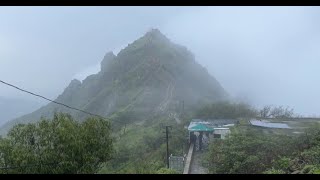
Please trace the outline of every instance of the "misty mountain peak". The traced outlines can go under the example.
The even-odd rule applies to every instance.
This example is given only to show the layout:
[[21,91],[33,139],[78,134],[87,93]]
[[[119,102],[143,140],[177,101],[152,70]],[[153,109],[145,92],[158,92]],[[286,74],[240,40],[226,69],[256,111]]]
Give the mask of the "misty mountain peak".
[[[168,115],[173,111],[177,111],[177,104],[183,100],[185,107],[189,107],[198,106],[210,102],[220,101],[226,99],[227,94],[217,80],[204,70],[202,66],[196,62],[192,53],[184,46],[173,43],[157,29],[152,29],[143,36],[133,42],[119,52],[116,57],[111,51],[106,53],[101,63],[101,73],[90,75],[82,83],[78,80],[74,79],[64,91],[56,100],[65,103],[71,106],[81,107],[86,111],[117,119],[119,114],[126,113],[132,113],[138,119],[144,119],[146,115],[151,113],[156,116],[161,115]],[[43,116],[50,117],[55,110],[71,113],[81,120],[86,117],[83,113],[74,112],[51,103],[35,112],[20,118],[13,121],[26,122],[38,119]]]
[[107,67],[111,61],[115,59],[116,57],[112,51],[108,52],[107,52],[104,57],[101,63],[101,71],[104,71],[102,72],[106,71]]
[[66,89],[70,89],[79,88],[77,87],[81,86],[81,82],[77,79],[73,79],[70,83]]
[[165,36],[165,35],[161,33],[159,29],[154,29],[154,28],[152,29],[145,34],[143,38],[145,38],[149,40],[149,42],[166,42],[170,40]]
[[143,36],[136,40],[131,43],[127,44],[129,45],[123,49],[118,53],[117,57],[126,56],[133,53],[133,52],[142,50],[145,51],[146,51],[146,49],[151,47],[155,47],[158,49],[163,49],[163,47],[166,47],[171,48],[172,44],[170,40],[163,34],[157,29],[151,29],[143,35]]
[[147,32],[146,35],[157,36],[164,36],[160,31],[160,30],[156,28],[153,28]]

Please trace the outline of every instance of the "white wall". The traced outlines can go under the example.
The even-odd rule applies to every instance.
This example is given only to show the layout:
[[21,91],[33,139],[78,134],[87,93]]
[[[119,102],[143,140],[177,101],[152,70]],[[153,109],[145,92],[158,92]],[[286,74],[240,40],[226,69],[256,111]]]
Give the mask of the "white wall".
[[226,135],[230,133],[230,129],[215,129],[214,132],[214,134],[221,134],[221,139],[225,139]]

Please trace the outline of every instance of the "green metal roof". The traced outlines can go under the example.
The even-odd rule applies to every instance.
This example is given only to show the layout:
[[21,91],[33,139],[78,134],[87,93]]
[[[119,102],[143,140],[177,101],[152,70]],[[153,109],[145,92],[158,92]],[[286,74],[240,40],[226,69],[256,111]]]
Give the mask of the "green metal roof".
[[214,129],[205,125],[205,124],[198,123],[194,123],[194,124],[191,125],[190,123],[190,126],[188,128],[189,131],[214,131]]

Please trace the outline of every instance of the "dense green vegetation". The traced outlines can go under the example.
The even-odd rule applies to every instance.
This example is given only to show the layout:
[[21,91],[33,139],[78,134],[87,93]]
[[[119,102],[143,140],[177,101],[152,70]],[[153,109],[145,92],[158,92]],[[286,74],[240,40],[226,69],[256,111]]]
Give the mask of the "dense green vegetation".
[[292,136],[272,134],[266,135],[261,132],[261,130],[250,127],[242,126],[236,126],[233,130],[231,135],[224,140],[214,140],[211,144],[209,152],[207,156],[207,160],[209,164],[209,169],[211,173],[254,174],[266,173],[271,174],[298,173],[320,173],[320,163],[319,159],[320,153],[320,128],[309,129],[307,134],[296,136]]
[[216,139],[212,140],[204,161],[210,173],[231,174],[258,174],[262,173],[271,174],[300,173],[320,173],[320,128],[318,120],[301,120],[297,119],[292,122],[296,128],[303,127],[306,129],[299,129],[304,133],[298,134],[291,133],[295,130],[262,128],[250,126],[246,121],[250,118],[260,117],[267,118],[276,118],[274,122],[281,121],[283,117],[285,121],[294,116],[293,109],[289,108],[266,106],[259,110],[253,108],[246,104],[225,102],[221,102],[204,106],[196,111],[193,117],[213,119],[216,118],[234,118],[240,120],[240,124],[235,126],[231,129],[231,133],[225,140]]
[[0,139],[0,173],[47,173],[51,174],[56,173],[60,174],[65,173],[71,174],[76,173],[115,173],[146,174],[167,174],[178,173],[170,169],[166,169],[166,146],[162,127],[163,123],[172,125],[169,144],[171,154],[182,156],[185,152],[187,147],[186,142],[186,130],[166,119],[158,118],[148,121],[147,123],[138,125],[133,122],[129,123],[130,118],[124,114],[113,120],[123,120],[123,122],[129,122],[127,126],[120,128],[117,125],[118,131],[112,131],[110,123],[106,120],[94,118],[89,118],[82,122],[76,121],[71,115],[60,113],[56,113],[53,119],[43,119],[37,123],[23,124],[16,125],[11,129],[6,137]]
[[[5,138],[0,138],[0,173],[130,173],[135,174],[142,173],[165,174],[180,173],[166,168],[166,145],[163,125],[171,125],[169,140],[169,153],[178,156],[183,156],[187,151],[188,146],[187,142],[188,132],[184,127],[189,124],[192,118],[215,119],[237,119],[240,123],[232,129],[232,135],[224,140],[214,140],[211,144],[207,157],[208,167],[211,173],[289,173],[293,172],[310,173],[319,173],[320,139],[320,131],[316,129],[308,131],[308,135],[290,136],[284,134],[267,134],[258,129],[248,125],[248,119],[257,117],[266,118],[289,118],[294,116],[293,109],[267,106],[259,111],[247,104],[227,102],[228,95],[216,79],[209,74],[206,69],[197,63],[192,53],[182,46],[173,43],[157,30],[152,30],[123,49],[116,56],[111,52],[107,53],[101,63],[101,72],[91,75],[81,82],[74,79],[55,101],[109,118],[110,122],[102,119],[90,117],[86,114],[74,111],[54,103],[50,103],[34,112],[11,121],[0,128],[0,134],[7,134]],[[63,112],[68,114],[59,114],[53,112]],[[179,115],[178,121],[174,118]]]
[[163,124],[173,126],[170,130],[169,147],[170,154],[181,156],[187,151],[187,130],[176,124],[170,119],[158,117],[154,117],[154,119],[149,120],[142,124],[131,124],[127,126],[124,133],[124,127],[117,135],[117,140],[114,145],[115,147],[115,153],[112,159],[104,164],[98,173],[118,173],[141,174],[152,174],[173,172],[174,171],[164,170],[162,168],[166,167],[166,144]]
[[31,124],[20,124],[13,127],[5,138],[0,138],[0,173],[69,173],[95,173],[102,162],[108,161],[112,157],[113,147],[113,141],[111,137],[110,123],[102,119],[92,118],[87,118],[84,122],[80,123],[67,114],[55,114],[52,120],[42,119],[40,122]]
[[192,118],[235,118],[240,120],[240,124],[233,127],[231,135],[223,140],[213,139],[205,158],[210,173],[244,173],[253,174],[260,173],[273,174],[296,173],[320,173],[320,163],[319,159],[320,153],[320,128],[313,124],[313,128],[307,129],[304,134],[289,135],[285,133],[273,134],[265,134],[261,129],[250,126],[246,123],[247,119],[258,115],[258,111],[248,105],[240,103],[220,102],[205,106],[193,111],[188,111],[180,117],[182,122],[178,124],[172,119],[162,116],[148,116],[143,120],[136,114],[126,109],[117,111],[111,120],[121,123],[113,126],[106,120],[95,118],[89,118],[83,121],[77,121],[70,114],[56,113],[52,119],[42,118],[38,123],[16,125],[10,130],[7,136],[0,139],[0,173],[99,173],[160,174],[169,174],[182,173],[166,168],[166,145],[163,125],[171,125],[169,143],[169,153],[179,157],[187,153],[188,144],[187,137],[188,133],[184,126],[188,125]]

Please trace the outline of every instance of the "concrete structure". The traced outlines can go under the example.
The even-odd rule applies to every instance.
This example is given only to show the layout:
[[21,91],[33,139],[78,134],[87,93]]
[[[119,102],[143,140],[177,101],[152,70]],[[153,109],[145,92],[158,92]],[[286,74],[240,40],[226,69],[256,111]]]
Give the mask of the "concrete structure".
[[189,174],[191,165],[193,158],[194,148],[194,144],[192,143],[191,142],[188,153],[186,158],[185,165],[184,169],[183,174]]
[[214,128],[213,138],[216,138],[225,139],[228,134],[230,133],[230,129],[228,128]]
[[266,120],[261,120],[251,119],[249,122],[251,125],[256,126],[270,128],[275,128],[286,129],[290,129],[292,128],[287,125],[288,124],[282,123],[271,123],[270,121]]
[[235,119],[192,119],[191,123],[189,124],[196,123],[200,123],[208,125],[210,127],[222,127],[227,125],[231,126],[235,124],[238,124],[239,122],[239,120]]
[[210,139],[213,138],[219,138],[224,139],[230,131],[229,127],[234,125],[235,124],[239,123],[239,121],[235,119],[209,119],[205,120],[201,119],[192,119],[188,127],[189,133],[189,143],[194,143],[195,145],[195,150],[202,150],[203,146],[207,147]]

